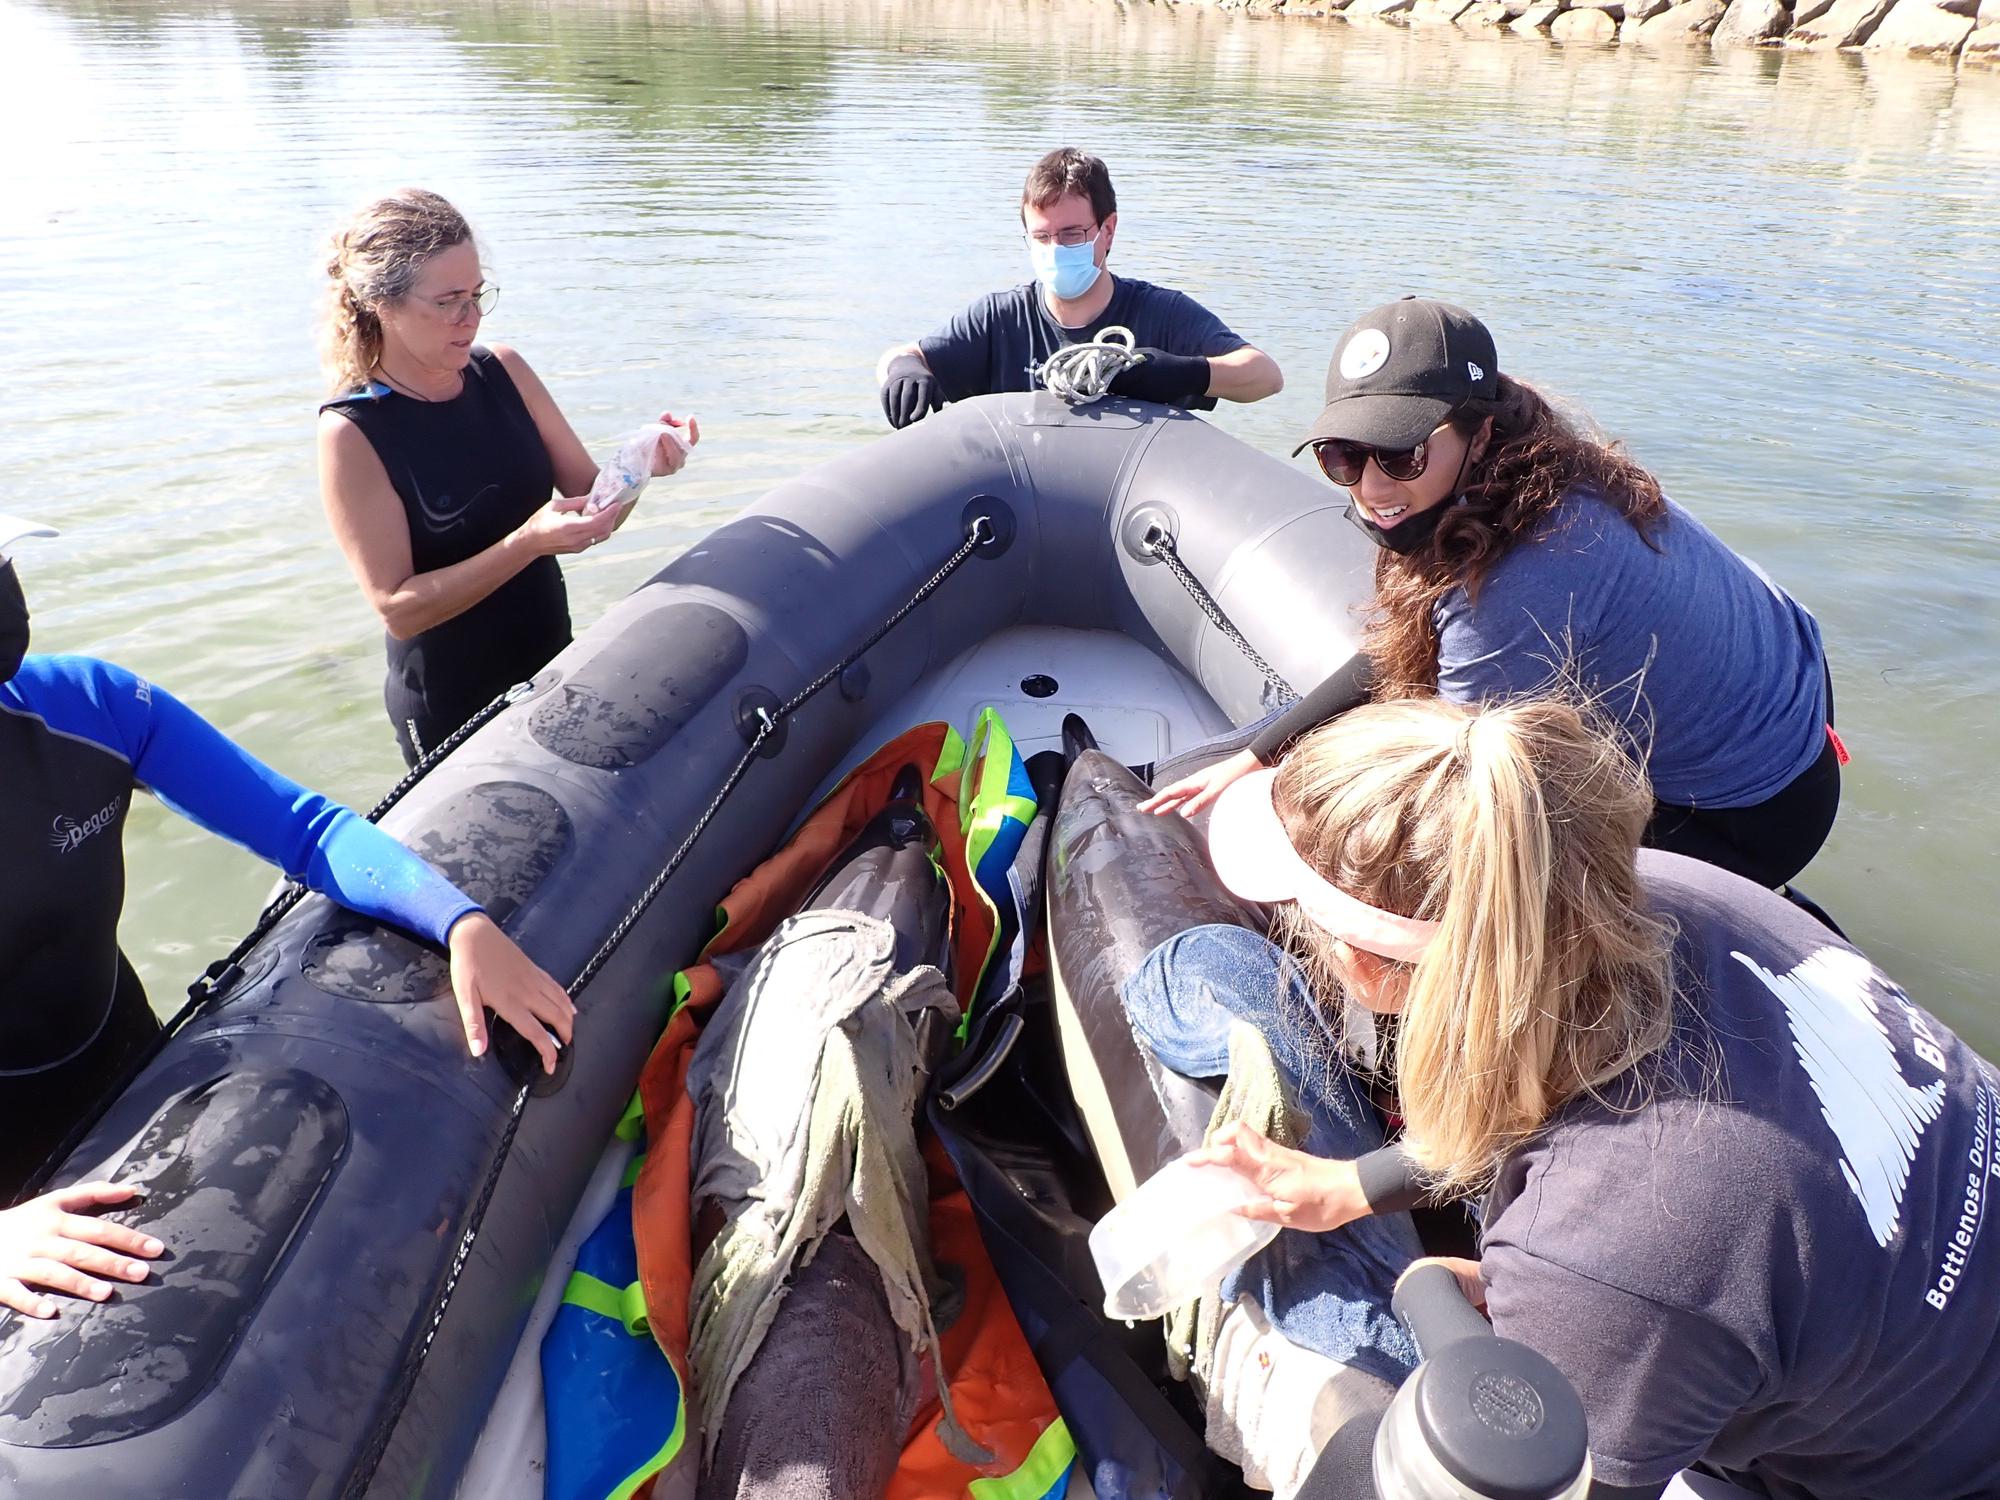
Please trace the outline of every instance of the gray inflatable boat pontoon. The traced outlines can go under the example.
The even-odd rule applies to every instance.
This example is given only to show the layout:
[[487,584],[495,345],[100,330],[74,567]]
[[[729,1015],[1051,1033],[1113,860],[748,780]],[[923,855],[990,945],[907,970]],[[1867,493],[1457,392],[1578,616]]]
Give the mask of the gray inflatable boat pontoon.
[[[58,1181],[113,1175],[150,1185],[140,1221],[171,1247],[152,1282],[45,1323],[0,1317],[0,1492],[43,1500],[328,1500],[339,1496],[451,1497],[468,1470],[551,1263],[668,1009],[667,979],[707,938],[716,899],[771,850],[841,772],[908,725],[999,706],[1024,754],[1059,745],[1063,715],[1079,711],[1119,762],[1155,763],[1266,713],[1281,697],[1146,544],[1161,531],[1257,653],[1303,690],[1350,655],[1373,556],[1325,484],[1180,411],[1114,400],[1072,410],[1049,396],[998,396],[964,403],[797,478],[701,541],[608,614],[400,802],[384,824],[469,890],[559,979],[581,972],[711,807],[711,821],[584,990],[564,1085],[515,1111],[520,1082],[502,1063],[467,1059],[438,953],[314,898],[297,905],[248,955],[221,998],[178,1033],[73,1154]],[[971,540],[965,560],[852,665],[834,672]],[[729,795],[715,802],[766,717],[775,723]],[[489,1465],[479,1498],[526,1494]],[[774,711],[829,672],[827,686],[782,716]]]

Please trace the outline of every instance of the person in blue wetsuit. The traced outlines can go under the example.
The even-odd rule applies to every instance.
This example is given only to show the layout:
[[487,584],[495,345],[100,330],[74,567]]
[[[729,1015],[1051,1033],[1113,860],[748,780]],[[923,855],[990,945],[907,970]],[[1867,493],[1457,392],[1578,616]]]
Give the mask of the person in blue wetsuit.
[[885,351],[876,367],[883,408],[891,427],[903,428],[946,403],[981,395],[1035,390],[1035,370],[1057,350],[1093,341],[1111,326],[1127,329],[1146,357],[1110,382],[1116,395],[1203,409],[1214,408],[1217,398],[1250,403],[1279,392],[1284,382],[1276,362],[1228,328],[1210,311],[1180,291],[1113,275],[1106,266],[1118,225],[1117,199],[1103,160],[1068,146],[1046,154],[1028,174],[1019,211],[1035,280],[976,300],[932,335]]
[[[1202,1159],[1243,1171],[1261,1191],[1241,1212],[1288,1228],[1223,1291],[1258,1295],[1273,1325],[1379,1385],[1378,1408],[1397,1379],[1388,1297],[1416,1250],[1408,1192],[1481,1203],[1478,1258],[1450,1264],[1501,1335],[1532,1347],[1569,1378],[1587,1416],[1593,1500],[1647,1500],[1719,1479],[1771,1500],[1982,1500],[2000,1491],[2000,1244],[1983,1233],[2000,1177],[2000,1074],[1871,962],[1783,897],[1707,863],[1639,846],[1654,798],[1617,738],[1562,701],[1528,696],[1478,711],[1431,697],[1360,706],[1300,741],[1276,768],[1238,779],[1216,801],[1207,836],[1217,873],[1242,898],[1276,904],[1278,944],[1239,926],[1198,926],[1154,950],[1122,992],[1135,1033],[1172,1068],[1202,1076],[1226,1070],[1232,1022],[1260,1028],[1313,1122],[1306,1152],[1280,1147],[1241,1123],[1222,1126]],[[1358,1416],[1330,1439],[1300,1500],[1366,1498],[1373,1426]],[[1357,1089],[1355,1056],[1373,1042],[1398,1093],[1408,1176],[1378,1175],[1383,1125]]]
[[1494,702],[1559,686],[1596,700],[1646,766],[1657,800],[1646,843],[1701,859],[1774,887],[1792,880],[1822,847],[1838,810],[1842,749],[1832,731],[1832,684],[1820,628],[1812,614],[1663,493],[1658,480],[1618,448],[1579,431],[1531,386],[1500,371],[1492,334],[1469,311],[1441,302],[1409,297],[1374,309],[1341,335],[1327,379],[1325,408],[1301,444],[1352,498],[1349,516],[1379,547],[1365,655],[1299,700],[1236,756],[1162,790],[1149,806],[1197,812],[1234,779],[1274,760],[1288,742],[1362,700],[1433,693],[1459,703]]
[[[252,850],[333,901],[446,946],[454,991],[472,1054],[486,1051],[488,1008],[534,1044],[549,1070],[572,1033],[574,1008],[567,995],[472,900],[408,849],[357,814],[260,764],[172,695],[120,666],[82,656],[29,655],[29,610],[9,552],[20,537],[54,532],[0,515],[0,918],[0,1204],[11,1200],[79,1120],[140,1060],[161,1029],[116,938],[125,884],[122,834],[134,790],[142,787],[193,821]],[[30,1285],[101,1298],[111,1289],[92,1274],[142,1280],[144,1266],[113,1254],[148,1255],[136,1236],[77,1212],[127,1196],[108,1184],[86,1184],[0,1214],[0,1305],[45,1317],[55,1308]]]

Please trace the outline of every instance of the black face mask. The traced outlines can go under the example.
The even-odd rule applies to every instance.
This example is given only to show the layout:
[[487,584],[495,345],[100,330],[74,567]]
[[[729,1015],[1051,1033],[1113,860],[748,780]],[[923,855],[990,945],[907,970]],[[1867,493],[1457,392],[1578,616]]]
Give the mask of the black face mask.
[[1455,501],[1440,503],[1405,520],[1392,529],[1381,528],[1367,519],[1358,504],[1350,503],[1343,512],[1350,521],[1380,547],[1403,556],[1408,556],[1423,547],[1433,536],[1445,516],[1464,501],[1461,497]]
[[0,683],[11,679],[20,667],[29,643],[29,614],[26,600],[12,562],[0,563]]

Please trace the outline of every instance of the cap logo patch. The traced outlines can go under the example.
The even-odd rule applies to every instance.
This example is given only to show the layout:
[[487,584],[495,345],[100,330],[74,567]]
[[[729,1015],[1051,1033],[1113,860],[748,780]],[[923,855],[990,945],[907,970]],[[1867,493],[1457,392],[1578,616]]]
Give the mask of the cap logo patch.
[[1473,362],[1467,360],[1466,367],[1469,379],[1475,382],[1484,381],[1485,373],[1481,367]]
[[1370,328],[1357,331],[1341,351],[1338,366],[1339,374],[1346,380],[1360,380],[1380,370],[1388,360],[1390,345],[1387,335],[1379,329]]

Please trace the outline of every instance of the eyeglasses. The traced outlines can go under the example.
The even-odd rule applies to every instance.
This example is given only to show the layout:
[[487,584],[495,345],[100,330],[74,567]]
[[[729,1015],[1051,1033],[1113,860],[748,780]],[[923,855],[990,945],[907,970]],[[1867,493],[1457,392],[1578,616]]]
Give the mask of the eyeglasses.
[[1024,239],[1035,245],[1045,247],[1056,245],[1072,248],[1093,241],[1101,228],[1101,223],[1085,227],[1073,227],[1052,231],[1024,231]]
[[1385,477],[1400,482],[1414,481],[1424,473],[1428,462],[1428,439],[1408,449],[1385,449],[1341,439],[1323,439],[1312,444],[1312,451],[1323,472],[1334,483],[1348,488],[1358,484],[1368,460],[1372,457]]
[[471,316],[474,309],[482,316],[489,314],[496,304],[500,289],[496,284],[483,283],[468,294],[428,299],[437,312],[452,323],[463,322]]

